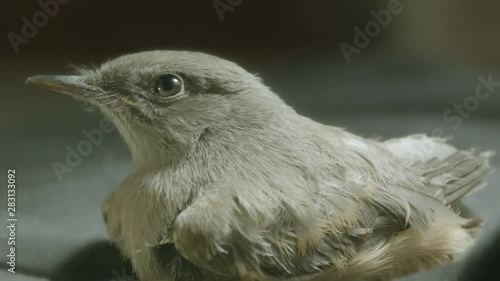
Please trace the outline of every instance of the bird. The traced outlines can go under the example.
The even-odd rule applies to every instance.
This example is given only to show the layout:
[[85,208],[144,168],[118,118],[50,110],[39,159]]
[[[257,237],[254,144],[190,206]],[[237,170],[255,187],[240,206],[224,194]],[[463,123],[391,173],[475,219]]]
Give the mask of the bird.
[[131,263],[136,274],[144,281],[203,281],[331,280],[335,281],[366,280],[375,281],[388,280],[459,259],[467,253],[481,224],[480,219],[460,212],[461,198],[485,186],[485,177],[494,170],[489,163],[494,151],[460,150],[448,143],[449,139],[417,134],[386,140],[366,138],[353,134],[342,128],[319,123],[298,113],[263,82],[259,75],[250,73],[234,62],[201,52],[187,51],[155,50],[123,55],[93,68],[77,67],[75,75],[38,75],[28,78],[26,82],[68,95],[98,108],[116,127],[130,150],[133,165],[128,175],[105,199],[102,210],[110,240]]

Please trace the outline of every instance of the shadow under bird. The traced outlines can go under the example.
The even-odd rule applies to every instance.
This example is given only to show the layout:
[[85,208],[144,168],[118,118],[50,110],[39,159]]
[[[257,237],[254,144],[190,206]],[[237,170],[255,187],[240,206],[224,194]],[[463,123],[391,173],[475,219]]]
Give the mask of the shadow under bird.
[[77,76],[31,76],[27,82],[69,95],[98,107],[116,126],[129,147],[133,160],[133,167],[127,178],[109,195],[103,206],[103,213],[110,239],[131,262],[142,281],[312,280],[386,280],[431,267],[460,257],[473,242],[473,234],[479,225],[478,220],[459,215],[454,206],[465,196],[484,185],[483,179],[491,170],[489,163],[492,152],[466,151],[457,150],[443,140],[420,135],[382,141],[361,138],[337,127],[323,125],[298,114],[256,77],[232,62],[202,53],[182,51],[152,51],[126,55],[110,61],[95,69],[79,69]]

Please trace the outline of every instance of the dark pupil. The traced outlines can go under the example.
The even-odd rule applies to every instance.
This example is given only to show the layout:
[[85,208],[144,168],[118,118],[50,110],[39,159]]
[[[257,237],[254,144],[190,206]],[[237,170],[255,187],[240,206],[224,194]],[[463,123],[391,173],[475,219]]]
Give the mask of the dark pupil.
[[174,89],[176,82],[176,78],[171,76],[167,77],[165,77],[161,79],[161,89],[164,91],[169,91],[173,89]]

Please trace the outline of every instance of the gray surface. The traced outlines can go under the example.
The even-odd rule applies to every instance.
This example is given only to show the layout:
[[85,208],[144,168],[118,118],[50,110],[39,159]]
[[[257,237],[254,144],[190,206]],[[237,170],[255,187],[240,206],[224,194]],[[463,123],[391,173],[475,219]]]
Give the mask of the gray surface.
[[[17,204],[18,208],[17,251],[18,271],[37,276],[52,276],[54,280],[110,280],[122,271],[129,272],[120,261],[119,255],[109,246],[99,207],[107,194],[126,176],[131,164],[128,150],[116,132],[104,136],[102,144],[96,147],[71,174],[65,174],[63,182],[58,181],[51,166],[52,161],[63,162],[66,155],[65,146],[75,147],[84,138],[80,130],[97,128],[101,115],[85,112],[78,104],[67,97],[28,87],[22,84],[25,77],[48,68],[50,73],[65,69],[38,63],[10,72],[3,70],[5,79],[0,86],[2,92],[0,124],[3,128],[0,143],[2,172],[8,167],[18,168]],[[300,111],[325,123],[340,126],[364,136],[383,136],[387,138],[422,132],[430,133],[435,128],[441,128],[456,137],[452,142],[461,148],[477,147],[500,151],[500,123],[494,112],[500,102],[500,89],[498,96],[493,96],[468,118],[459,129],[454,130],[441,117],[445,110],[474,90],[477,75],[473,72],[461,71],[436,73],[433,69],[430,77],[414,76],[415,68],[408,67],[406,80],[391,78],[392,69],[406,69],[399,65],[385,66],[377,72],[376,66],[364,67],[343,71],[327,60],[316,63],[313,73],[303,73],[301,69],[310,69],[314,67],[295,68],[275,63],[277,59],[253,62],[252,68],[261,70],[261,76],[286,100]],[[489,177],[489,186],[465,199],[465,203],[488,220],[480,236],[479,248],[499,229],[500,172]],[[408,277],[404,280],[421,280],[452,281],[462,265],[455,264],[441,267],[427,273]],[[0,246],[0,266],[5,267],[6,242],[2,239]],[[5,222],[6,209],[2,198],[0,213],[0,221]],[[0,280],[18,280],[8,278],[5,272],[0,272]],[[6,237],[6,229],[1,227],[0,237]],[[493,164],[498,170],[500,163],[497,156]],[[7,66],[20,65],[14,61],[7,61]],[[0,191],[3,197],[6,188],[3,184]],[[289,78],[292,72],[301,77]],[[299,81],[308,75],[305,84]]]

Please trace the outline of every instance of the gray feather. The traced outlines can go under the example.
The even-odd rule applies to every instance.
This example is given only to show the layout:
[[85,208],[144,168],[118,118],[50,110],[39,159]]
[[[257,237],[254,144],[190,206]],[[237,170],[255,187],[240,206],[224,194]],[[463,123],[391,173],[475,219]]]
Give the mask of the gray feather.
[[[470,221],[458,215],[449,205],[483,185],[483,179],[491,170],[488,162],[491,152],[460,151],[441,140],[420,135],[383,142],[361,138],[339,128],[320,124],[297,113],[253,75],[231,62],[201,53],[166,51],[153,51],[124,56],[106,63],[97,69],[82,71],[83,81],[100,90],[88,102],[97,105],[114,123],[130,148],[134,166],[130,174],[105,201],[103,212],[111,241],[117,245],[144,281],[305,280],[316,278],[331,280],[381,280],[428,268],[462,255],[472,242]],[[174,74],[183,85],[173,98],[158,93],[158,78]]]

